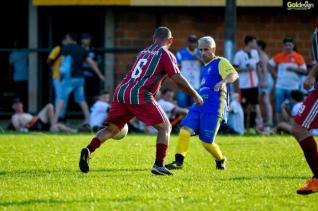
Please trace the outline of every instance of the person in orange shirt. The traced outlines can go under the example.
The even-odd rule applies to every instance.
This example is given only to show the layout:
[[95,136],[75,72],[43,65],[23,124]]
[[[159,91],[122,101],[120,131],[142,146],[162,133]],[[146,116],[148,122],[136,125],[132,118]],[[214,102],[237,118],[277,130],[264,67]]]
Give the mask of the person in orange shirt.
[[[55,97],[54,102],[54,106],[56,107],[58,102],[60,89],[60,77],[59,70],[61,63],[61,54],[63,46],[69,44],[68,41],[65,36],[62,39],[61,45],[58,45],[53,48],[50,53],[47,60],[48,65],[49,65],[52,72],[52,79],[54,91],[54,95]],[[65,116],[66,105],[59,115],[59,119],[64,119]],[[66,104],[67,106],[67,102],[65,102],[65,106]]]
[[282,103],[286,100],[290,100],[290,94],[292,90],[299,90],[301,85],[301,81],[300,74],[306,74],[307,72],[306,64],[302,55],[293,50],[295,46],[294,40],[290,37],[286,37],[283,41],[283,51],[277,54],[269,61],[269,65],[273,75],[276,79],[275,92],[275,111],[276,119],[277,123],[282,120],[281,107]]

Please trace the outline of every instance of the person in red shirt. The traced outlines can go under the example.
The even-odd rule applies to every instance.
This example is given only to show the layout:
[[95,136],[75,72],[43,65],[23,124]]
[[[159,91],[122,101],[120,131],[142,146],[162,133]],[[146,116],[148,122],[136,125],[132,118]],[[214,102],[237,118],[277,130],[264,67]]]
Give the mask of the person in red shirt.
[[191,96],[192,96],[196,104],[201,105],[203,101],[199,94],[193,89],[180,73],[175,56],[168,50],[172,43],[173,39],[171,32],[167,27],[160,27],[155,30],[153,37],[153,44],[141,51],[138,55],[130,71],[115,89],[114,98],[109,114],[105,122],[105,128],[101,129],[91,141],[87,147],[82,149],[79,164],[80,170],[84,173],[89,172],[89,164],[90,154],[94,152],[100,145],[114,136],[122,129],[129,120],[135,117],[142,121],[148,126],[154,126],[158,131],[156,149],[156,159],[151,172],[156,175],[173,175],[170,171],[164,167],[164,161],[166,154],[171,128],[168,118],[162,109],[155,100],[154,96],[160,87],[162,81],[168,76],[184,91]]

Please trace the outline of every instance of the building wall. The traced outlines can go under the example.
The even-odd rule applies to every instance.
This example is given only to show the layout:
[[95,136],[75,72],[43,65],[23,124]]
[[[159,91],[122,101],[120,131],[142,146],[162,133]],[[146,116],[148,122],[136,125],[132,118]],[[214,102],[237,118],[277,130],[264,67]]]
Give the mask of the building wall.
[[[115,42],[116,47],[125,48],[142,48],[151,43],[151,38],[153,31],[157,26],[162,25],[168,26],[172,31],[174,39],[174,43],[171,49],[174,52],[185,46],[186,37],[190,34],[195,34],[198,36],[210,35],[214,37],[216,41],[218,55],[223,55],[224,29],[224,8],[162,8],[158,11],[150,8],[131,8],[123,8],[115,10],[116,31]],[[285,11],[281,8],[238,8],[237,13],[237,24],[236,43],[237,49],[242,48],[245,35],[252,35],[267,42],[267,50],[270,56],[272,56],[282,50],[282,39],[287,35],[294,37],[298,51],[305,57],[307,64],[311,64],[311,48],[310,37],[315,26],[315,22],[313,14],[304,12],[300,13],[290,12]],[[136,53],[129,53],[127,54],[120,54],[116,55],[116,81],[118,82],[129,69]]]

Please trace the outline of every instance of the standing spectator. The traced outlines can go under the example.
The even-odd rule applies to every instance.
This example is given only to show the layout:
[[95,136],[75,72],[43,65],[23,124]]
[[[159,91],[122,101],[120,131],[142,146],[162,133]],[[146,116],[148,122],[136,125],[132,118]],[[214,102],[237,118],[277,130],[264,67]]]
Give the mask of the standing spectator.
[[25,106],[26,110],[27,109],[28,103],[28,51],[25,49],[18,49],[19,45],[17,39],[14,43],[14,48],[16,48],[17,49],[13,50],[9,56],[10,70],[10,72],[13,72],[13,82],[14,90],[16,97],[20,98]]
[[70,94],[74,91],[74,97],[75,101],[79,104],[84,115],[84,120],[83,125],[87,125],[89,122],[89,113],[88,106],[85,99],[84,92],[83,64],[84,62],[88,62],[99,77],[100,79],[104,81],[104,76],[101,74],[99,69],[95,62],[94,63],[90,57],[89,59],[87,52],[84,48],[77,44],[76,39],[76,34],[70,33],[66,35],[67,42],[71,44],[69,44],[63,48],[62,53],[62,58],[61,56],[62,64],[66,56],[70,56],[71,60],[70,71],[70,77],[62,76],[61,83],[61,91],[59,95],[60,99],[59,100],[58,106],[56,110],[56,121],[57,123],[57,118],[65,105],[65,103],[68,99]]
[[[244,41],[245,47],[237,52],[234,57],[233,65],[239,73],[239,87],[241,91],[242,103],[243,109],[245,110],[246,118],[246,128],[250,128],[250,126],[254,127],[256,122],[256,127],[257,129],[261,128],[263,123],[258,100],[259,89],[258,91],[260,77],[261,77],[259,65],[260,59],[257,50],[257,39],[253,36],[246,36]],[[256,118],[254,117],[256,112]]]
[[258,47],[258,51],[260,59],[260,65],[262,77],[265,80],[260,82],[261,87],[260,88],[260,93],[261,105],[263,106],[265,121],[265,125],[264,132],[270,132],[271,128],[273,125],[273,113],[271,99],[270,100],[272,90],[274,85],[274,82],[271,73],[269,72],[267,67],[268,65],[269,58],[265,50],[267,44],[262,40],[257,41]]
[[305,74],[307,71],[305,62],[303,56],[293,50],[295,45],[294,40],[290,37],[286,37],[283,41],[283,51],[275,55],[269,62],[270,66],[274,72],[274,76],[276,76],[275,97],[275,111],[276,119],[277,123],[282,121],[282,117],[281,110],[281,106],[284,101],[290,99],[290,94],[292,90],[299,90],[301,81],[300,74]]
[[[200,57],[200,53],[197,47],[197,37],[194,35],[190,35],[187,40],[187,47],[182,49],[177,52],[176,56],[177,62],[181,71],[181,73],[187,80],[194,89],[198,90],[200,86],[200,74],[201,64],[202,62]],[[177,101],[178,105],[179,106],[183,108],[188,108],[193,102],[191,97],[185,93],[179,90],[176,94]]]
[[109,109],[110,109],[110,95],[108,92],[104,92],[99,96],[97,101],[95,102],[91,108],[90,120],[89,124],[91,128],[95,131],[96,131],[100,128],[107,117]]
[[[59,70],[61,63],[61,55],[63,46],[67,45],[68,43],[66,37],[67,36],[64,36],[60,45],[58,45],[52,49],[48,57],[47,62],[52,72],[52,79],[54,91],[55,98],[54,103],[55,108],[56,108],[58,103],[60,90],[60,77]],[[59,120],[65,120],[65,112],[67,105],[67,99],[65,102],[65,105],[58,116]]]
[[[92,103],[93,99],[97,97],[99,95],[100,91],[100,87],[98,75],[94,72],[90,64],[86,62],[84,62],[83,66],[84,70],[85,86],[84,91],[85,89],[85,94],[88,99],[88,104]],[[89,33],[82,33],[80,36],[81,46],[88,52],[88,56],[91,60],[97,64],[97,55],[94,49],[91,45],[92,41],[92,35]]]

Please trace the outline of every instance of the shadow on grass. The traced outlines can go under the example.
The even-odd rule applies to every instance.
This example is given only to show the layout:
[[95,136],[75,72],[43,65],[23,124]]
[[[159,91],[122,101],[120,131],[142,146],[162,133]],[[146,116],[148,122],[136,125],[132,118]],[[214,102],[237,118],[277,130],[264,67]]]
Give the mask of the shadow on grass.
[[256,176],[252,177],[242,176],[237,176],[239,177],[235,177],[224,179],[215,179],[218,180],[223,180],[221,181],[230,180],[235,180],[239,181],[250,180],[272,180],[281,179],[285,180],[286,179],[291,180],[308,179],[308,177],[302,176]]
[[122,198],[108,198],[98,199],[86,200],[88,199],[82,200],[63,200],[47,199],[49,200],[41,199],[33,199],[20,201],[0,202],[0,207],[13,206],[22,206],[42,204],[56,205],[61,204],[66,204],[81,203],[79,204],[86,203],[96,203],[115,202],[123,203],[139,201],[140,199],[135,198],[131,197],[126,197]]
[[[5,172],[0,172],[0,177],[3,176],[13,176],[24,177],[33,176],[31,177],[38,176],[44,176],[53,174],[60,175],[74,175],[83,174],[78,170],[71,170],[67,169],[55,170],[42,170],[33,169],[31,170],[20,170]],[[91,173],[99,173],[106,172],[104,173],[129,172],[143,172],[150,171],[150,169],[146,168],[106,168],[102,169],[95,169],[91,170],[88,174],[84,174],[82,175],[87,175]]]

